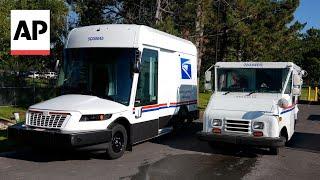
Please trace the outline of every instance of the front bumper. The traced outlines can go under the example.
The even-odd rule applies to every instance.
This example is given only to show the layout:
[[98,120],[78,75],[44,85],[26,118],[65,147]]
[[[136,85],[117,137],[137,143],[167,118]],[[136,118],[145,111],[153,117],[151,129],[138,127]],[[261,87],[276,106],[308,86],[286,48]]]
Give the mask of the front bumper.
[[205,132],[198,132],[197,135],[200,140],[208,141],[213,142],[222,142],[234,144],[245,145],[261,147],[279,147],[284,146],[285,142],[285,140],[284,138],[280,138],[260,137],[256,137],[246,136],[236,135],[216,134]]
[[89,131],[85,132],[66,132],[54,130],[46,129],[39,129],[35,128],[27,127],[21,124],[17,124],[8,128],[8,138],[22,144],[36,146],[62,148],[75,148],[100,144],[111,142],[112,132],[113,131],[109,130]]

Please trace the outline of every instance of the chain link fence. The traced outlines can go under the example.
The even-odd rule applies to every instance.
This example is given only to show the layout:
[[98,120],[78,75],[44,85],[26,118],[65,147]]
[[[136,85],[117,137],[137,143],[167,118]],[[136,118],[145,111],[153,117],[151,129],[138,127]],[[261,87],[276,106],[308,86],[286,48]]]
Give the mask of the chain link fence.
[[27,107],[33,104],[55,97],[57,95],[56,80],[55,78],[43,78],[37,77],[39,78],[21,77],[16,75],[14,76],[7,76],[1,79],[0,88],[0,106],[16,106]]

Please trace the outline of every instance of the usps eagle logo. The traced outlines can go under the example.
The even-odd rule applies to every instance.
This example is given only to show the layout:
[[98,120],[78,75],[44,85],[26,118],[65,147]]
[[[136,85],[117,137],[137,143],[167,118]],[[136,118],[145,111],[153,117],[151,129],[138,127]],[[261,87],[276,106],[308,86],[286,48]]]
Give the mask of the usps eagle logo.
[[191,68],[191,64],[189,59],[181,58],[181,71],[182,79],[192,79]]

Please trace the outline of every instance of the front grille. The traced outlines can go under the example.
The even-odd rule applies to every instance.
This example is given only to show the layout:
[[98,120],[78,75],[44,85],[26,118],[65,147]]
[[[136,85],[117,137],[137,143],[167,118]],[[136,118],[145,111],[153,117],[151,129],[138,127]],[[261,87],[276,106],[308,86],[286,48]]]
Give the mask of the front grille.
[[251,125],[250,121],[246,120],[232,120],[226,119],[225,122],[225,131],[235,132],[246,133],[250,133],[251,131]]
[[43,112],[30,112],[29,111],[27,124],[31,126],[41,127],[48,128],[60,128],[67,117],[67,114],[54,114],[44,115]]

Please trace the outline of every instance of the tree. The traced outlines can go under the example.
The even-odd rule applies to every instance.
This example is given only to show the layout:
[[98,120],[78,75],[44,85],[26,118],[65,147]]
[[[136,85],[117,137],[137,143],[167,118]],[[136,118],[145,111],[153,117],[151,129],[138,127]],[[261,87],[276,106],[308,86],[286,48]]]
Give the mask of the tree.
[[[23,0],[12,1],[8,0],[2,0],[0,3],[0,41],[1,45],[0,54],[0,71],[5,72],[15,72],[15,75],[22,71],[28,71],[32,70],[45,71],[51,68],[52,63],[57,59],[62,59],[62,51],[66,37],[67,31],[65,24],[68,10],[64,1],[56,0],[45,0],[41,1]],[[51,46],[51,56],[11,56],[9,51],[10,47],[10,10],[13,9],[49,9],[51,12],[51,24],[50,28]],[[18,79],[16,80],[19,84],[23,84],[23,79]]]
[[313,83],[318,82],[319,84],[320,78],[320,30],[311,28],[306,33],[303,37],[302,41],[301,42],[302,56],[301,60],[297,62],[303,69],[307,71],[309,83]]
[[287,49],[283,45],[288,43],[296,38],[297,32],[304,26],[299,26],[296,23],[295,26],[286,26],[293,21],[293,14],[299,4],[299,0],[287,1],[271,1],[267,0],[255,1],[244,0],[240,1],[228,1],[224,0],[224,8],[228,8],[221,13],[221,17],[226,19],[222,21],[225,25],[222,29],[222,38],[226,33],[228,38],[225,38],[221,44],[220,51],[220,60],[237,61],[279,61],[283,55],[283,51]]
[[79,18],[78,22],[74,22],[77,24],[74,26],[85,26],[92,25],[103,24],[107,22],[105,16],[106,11],[108,6],[111,2],[110,0],[92,0],[88,1],[78,0],[68,0],[67,2],[70,4],[73,9],[77,14]]

